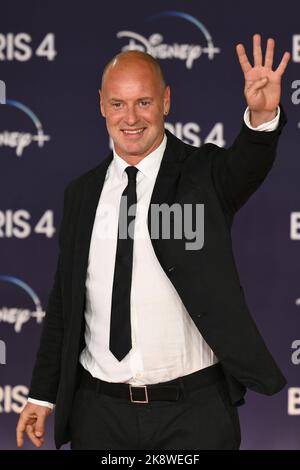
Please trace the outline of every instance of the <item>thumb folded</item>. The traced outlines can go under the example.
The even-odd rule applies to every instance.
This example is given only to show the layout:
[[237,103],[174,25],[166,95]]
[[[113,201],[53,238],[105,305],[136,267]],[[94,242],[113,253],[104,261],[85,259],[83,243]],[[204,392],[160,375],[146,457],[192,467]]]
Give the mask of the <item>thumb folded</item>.
[[45,419],[44,417],[38,417],[37,422],[36,420],[35,432],[35,436],[38,437],[42,437],[44,435],[44,431]]

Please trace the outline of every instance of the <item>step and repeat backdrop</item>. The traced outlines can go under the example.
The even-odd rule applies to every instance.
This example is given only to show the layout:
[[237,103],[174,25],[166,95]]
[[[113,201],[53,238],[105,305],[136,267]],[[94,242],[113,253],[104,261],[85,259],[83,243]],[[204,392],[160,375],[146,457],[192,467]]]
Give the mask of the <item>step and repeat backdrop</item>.
[[[58,231],[62,213],[63,191],[68,182],[99,163],[109,152],[110,144],[103,119],[99,112],[98,92],[103,66],[118,52],[129,49],[147,51],[159,60],[172,91],[172,107],[165,126],[178,137],[196,147],[210,141],[222,147],[230,145],[240,129],[244,111],[243,78],[235,51],[235,44],[243,42],[252,60],[252,33],[261,32],[264,47],[269,36],[276,39],[275,65],[277,66],[285,49],[291,51],[291,60],[283,80],[282,103],[289,119],[280,140],[277,159],[268,178],[236,216],[233,231],[234,248],[238,267],[250,310],[272,353],[288,379],[288,384],[282,392],[271,397],[248,392],[245,405],[240,408],[242,435],[242,449],[300,449],[300,150],[300,4],[290,0],[280,3],[254,0],[247,4],[235,1],[162,1],[141,2],[57,1],[11,0],[0,5],[0,302],[0,449],[16,449],[15,428],[19,414],[25,404],[49,293],[52,285],[58,250]],[[48,422],[45,449],[54,449],[53,434],[53,415]],[[27,440],[24,448],[34,448]]]

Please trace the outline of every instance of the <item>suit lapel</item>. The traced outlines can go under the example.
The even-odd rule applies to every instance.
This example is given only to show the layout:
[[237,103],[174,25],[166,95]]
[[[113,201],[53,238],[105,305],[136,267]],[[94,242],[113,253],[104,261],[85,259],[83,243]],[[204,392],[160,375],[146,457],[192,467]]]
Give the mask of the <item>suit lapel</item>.
[[73,307],[80,315],[83,311],[83,306],[85,290],[85,283],[90,245],[92,231],[97,208],[104,183],[106,174],[108,167],[112,160],[113,157],[112,152],[100,165],[86,182],[83,189],[82,200],[75,243],[74,258],[72,281],[72,303]]
[[167,145],[159,170],[153,190],[149,206],[147,219],[148,229],[152,243],[155,249],[157,241],[156,239],[151,237],[151,225],[156,223],[151,218],[151,208],[155,205],[167,204],[171,205],[174,201],[176,193],[178,180],[181,172],[182,161],[184,158],[184,146],[182,142],[171,134],[170,132],[166,130],[167,138]]

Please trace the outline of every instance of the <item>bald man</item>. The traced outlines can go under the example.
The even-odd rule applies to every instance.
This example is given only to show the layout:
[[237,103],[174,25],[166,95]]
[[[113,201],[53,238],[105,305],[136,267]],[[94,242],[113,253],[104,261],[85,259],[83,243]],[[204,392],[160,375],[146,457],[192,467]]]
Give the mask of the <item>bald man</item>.
[[[248,107],[241,133],[227,151],[209,143],[198,149],[183,143],[164,129],[164,121],[170,109],[170,88],[166,84],[159,64],[147,53],[132,51],[119,54],[104,68],[100,93],[100,108],[113,142],[113,150],[102,163],[70,184],[65,191],[64,212],[59,238],[60,251],[54,283],[49,299],[40,345],[33,374],[28,402],[21,414],[17,428],[17,444],[22,448],[24,431],[36,447],[44,445],[45,421],[55,405],[55,442],[57,448],[71,440],[71,449],[239,449],[241,439],[237,407],[243,403],[246,388],[265,394],[277,393],[285,384],[285,380],[264,343],[248,311],[235,267],[229,234],[234,215],[264,180],[274,161],[276,144],[285,120],[279,105],[281,79],[290,56],[285,53],[277,69],[272,71],[274,41],[269,39],[263,64],[260,37],[253,36],[254,66],[250,65],[242,44],[237,45],[237,53],[245,79],[245,95]],[[151,211],[156,206],[205,205],[206,240],[200,248],[187,249],[186,237],[154,236],[151,228],[159,223]],[[182,223],[175,214],[169,225]],[[120,236],[120,227],[125,225],[126,236]]]

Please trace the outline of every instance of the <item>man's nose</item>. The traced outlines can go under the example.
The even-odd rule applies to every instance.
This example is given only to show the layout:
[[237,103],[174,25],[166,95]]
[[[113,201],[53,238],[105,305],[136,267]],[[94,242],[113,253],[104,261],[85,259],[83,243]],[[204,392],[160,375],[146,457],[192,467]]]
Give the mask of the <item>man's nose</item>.
[[137,122],[138,118],[136,110],[134,107],[131,107],[127,109],[127,112],[125,118],[126,123],[131,126],[135,124]]

